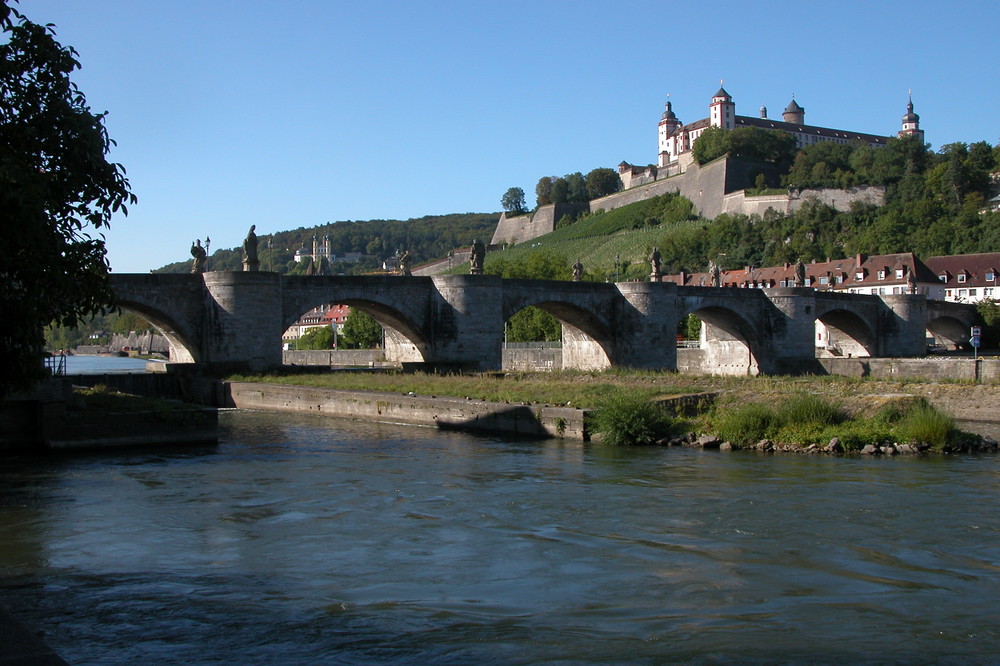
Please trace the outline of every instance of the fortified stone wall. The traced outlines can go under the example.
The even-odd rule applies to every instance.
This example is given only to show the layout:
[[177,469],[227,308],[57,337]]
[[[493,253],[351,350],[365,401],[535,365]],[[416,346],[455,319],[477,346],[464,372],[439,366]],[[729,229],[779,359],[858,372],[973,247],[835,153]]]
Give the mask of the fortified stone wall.
[[[670,192],[675,192],[691,200],[697,213],[711,220],[722,213],[754,215],[763,215],[769,208],[783,214],[795,212],[809,200],[816,199],[841,211],[847,211],[852,203],[857,201],[877,205],[884,205],[884,188],[872,186],[851,188],[847,190],[808,188],[781,195],[755,197],[746,195],[745,188],[750,187],[758,173],[775,171],[769,164],[723,157],[701,166],[691,161],[682,173],[676,174],[666,168],[659,168],[656,181],[650,182],[648,177],[630,178],[630,183],[640,183],[626,190],[591,201],[585,211],[611,210]],[[495,245],[512,241],[523,242],[553,231],[555,223],[564,213],[554,211],[552,206],[542,206],[533,214],[508,218],[502,215],[492,241]]]
[[551,204],[540,206],[535,212],[524,215],[508,217],[506,213],[502,213],[490,245],[500,245],[510,242],[522,242],[552,232],[557,221],[566,215],[572,215],[590,210],[590,204]]

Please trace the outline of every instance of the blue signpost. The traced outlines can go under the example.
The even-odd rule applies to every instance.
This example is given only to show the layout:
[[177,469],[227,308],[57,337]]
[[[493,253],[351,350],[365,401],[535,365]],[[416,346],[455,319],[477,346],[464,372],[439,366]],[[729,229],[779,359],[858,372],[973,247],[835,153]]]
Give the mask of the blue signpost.
[[981,335],[982,331],[980,326],[971,326],[970,344],[974,349],[974,358],[978,360],[978,349],[981,344]]

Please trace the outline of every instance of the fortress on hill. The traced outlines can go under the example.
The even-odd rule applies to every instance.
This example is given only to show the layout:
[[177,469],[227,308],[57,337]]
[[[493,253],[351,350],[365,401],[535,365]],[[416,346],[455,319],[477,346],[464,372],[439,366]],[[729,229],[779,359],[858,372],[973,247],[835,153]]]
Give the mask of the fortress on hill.
[[[757,117],[737,115],[735,102],[723,86],[711,98],[708,117],[684,124],[675,116],[669,98],[658,124],[658,160],[656,165],[636,166],[624,161],[618,165],[623,191],[582,204],[552,204],[541,206],[532,213],[516,216],[501,215],[491,243],[496,244],[526,241],[554,230],[556,221],[565,215],[598,210],[609,210],[670,192],[678,193],[692,201],[697,213],[711,219],[723,213],[762,214],[771,209],[784,214],[792,214],[808,200],[815,199],[840,210],[846,210],[852,202],[859,201],[882,205],[885,191],[879,187],[859,187],[846,190],[824,189],[805,189],[777,195],[747,196],[746,189],[752,186],[757,174],[775,172],[770,165],[723,157],[703,165],[695,163],[691,151],[695,140],[710,126],[728,129],[747,127],[785,131],[794,136],[799,148],[821,142],[863,143],[873,147],[883,147],[890,137],[805,124],[805,109],[793,98],[783,111],[781,120],[768,118],[766,107],[761,106]],[[910,97],[897,136],[924,136]]]

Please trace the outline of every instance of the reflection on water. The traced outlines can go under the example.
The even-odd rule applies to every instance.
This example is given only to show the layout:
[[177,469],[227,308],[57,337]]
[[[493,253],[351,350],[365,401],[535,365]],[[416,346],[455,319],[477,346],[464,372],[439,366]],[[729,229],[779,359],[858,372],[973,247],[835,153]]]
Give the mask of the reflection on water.
[[52,645],[73,664],[145,662],[302,663],[442,662],[532,663],[545,660],[626,662],[770,660],[989,660],[1000,651],[995,599],[1000,598],[1000,457],[861,459],[648,449],[610,450],[570,443],[522,441],[268,413],[223,413],[219,449],[105,455],[5,463],[0,491],[0,599],[45,629]]

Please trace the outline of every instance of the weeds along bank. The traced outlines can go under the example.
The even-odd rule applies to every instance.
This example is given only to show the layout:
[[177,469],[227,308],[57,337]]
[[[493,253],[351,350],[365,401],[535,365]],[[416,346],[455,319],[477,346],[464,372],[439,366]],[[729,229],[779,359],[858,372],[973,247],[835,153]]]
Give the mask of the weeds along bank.
[[[566,408],[587,410],[587,433],[598,433],[605,443],[621,445],[680,444],[727,448],[783,449],[837,452],[900,453],[933,451],[992,450],[989,442],[977,436],[964,434],[954,427],[955,418],[1000,423],[1000,408],[994,404],[995,386],[966,383],[892,382],[836,377],[718,377],[630,371],[595,373],[565,371],[553,373],[492,373],[448,376],[395,373],[280,374],[230,377],[234,381],[306,386],[353,391],[375,391],[436,398],[441,397],[541,408]],[[693,394],[718,395],[713,405],[706,399],[698,410],[656,407],[658,401]]]

